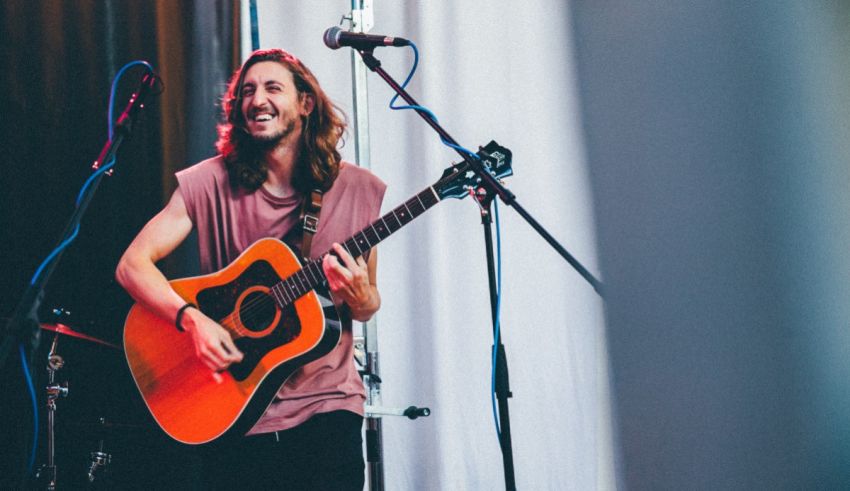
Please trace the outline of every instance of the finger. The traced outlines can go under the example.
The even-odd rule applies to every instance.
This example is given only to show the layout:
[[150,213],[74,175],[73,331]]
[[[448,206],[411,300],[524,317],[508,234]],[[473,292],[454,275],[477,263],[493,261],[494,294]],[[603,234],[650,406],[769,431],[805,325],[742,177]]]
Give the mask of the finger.
[[339,244],[335,244],[335,249],[339,255],[342,261],[346,268],[351,269],[355,269],[358,263],[355,259],[343,246]]
[[218,372],[216,371],[212,371],[211,375],[216,384],[221,384],[224,380],[222,375]]
[[223,341],[221,344],[221,350],[225,353],[224,358],[225,363],[229,366],[231,364],[235,362],[239,362],[242,358],[242,354],[238,350],[234,351],[229,350],[225,345]]
[[219,370],[225,368],[229,363],[225,361],[225,356],[221,348],[217,348],[213,346],[211,346],[202,350],[202,356],[205,360],[209,362],[210,366],[215,370]]
[[244,355],[236,346],[231,337],[229,336],[224,336],[221,340],[222,349],[225,351],[228,358],[233,361],[241,361]]
[[322,265],[326,276],[330,273],[334,271],[335,264],[339,264],[336,258],[333,254],[328,254],[324,257]]
[[215,373],[217,373],[219,370],[215,363],[207,359],[201,359],[202,363],[211,371]]
[[323,263],[323,269],[325,270],[325,274],[329,281],[329,283],[334,279],[338,284],[340,281],[344,282],[351,277],[351,272],[341,264],[335,256],[329,254]]

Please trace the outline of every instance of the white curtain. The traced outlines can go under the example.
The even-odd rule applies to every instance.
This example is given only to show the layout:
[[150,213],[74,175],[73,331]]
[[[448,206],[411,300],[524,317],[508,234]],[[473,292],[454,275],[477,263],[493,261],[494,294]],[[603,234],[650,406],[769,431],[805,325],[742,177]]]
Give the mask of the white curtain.
[[[435,0],[426,2],[374,2],[374,32],[414,40],[421,53],[419,69],[408,89],[415,98],[433,111],[454,139],[473,150],[493,139],[512,150],[515,175],[505,180],[521,204],[598,278],[593,215],[576,98],[568,3],[558,0],[532,2]],[[483,231],[475,201],[444,201],[379,246],[378,279],[383,305],[377,316],[384,405],[389,407],[428,406],[433,415],[416,421],[385,416],[383,444],[387,489],[504,489],[502,462],[490,399],[490,355],[492,332]],[[513,398],[509,401],[515,472],[518,489],[610,489],[616,487],[603,306],[593,289],[512,209],[500,204],[502,255],[502,333],[507,352]],[[457,157],[413,111],[389,111],[390,88],[371,71],[368,78],[372,170],[389,185],[383,208],[386,212],[433,183]],[[322,45],[323,30],[338,23],[351,7],[347,0],[319,1],[258,1],[260,47],[283,47],[302,59],[333,98],[351,116],[351,49],[331,50]],[[382,48],[375,51],[384,68],[401,83],[414,61],[410,48]],[[243,7],[244,47],[251,48],[247,9]],[[353,131],[342,154],[354,160]]]

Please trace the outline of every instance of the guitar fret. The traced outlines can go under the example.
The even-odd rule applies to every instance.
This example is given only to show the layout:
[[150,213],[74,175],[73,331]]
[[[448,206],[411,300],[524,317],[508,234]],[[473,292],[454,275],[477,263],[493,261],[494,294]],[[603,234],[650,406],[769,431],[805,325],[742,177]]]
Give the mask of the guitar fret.
[[360,254],[356,248],[357,245],[353,238],[349,238],[349,239],[342,243],[343,248],[354,258],[358,257]]
[[432,206],[438,202],[439,202],[439,197],[436,191],[433,187],[433,186],[428,188],[425,192],[426,194],[428,190],[432,192],[431,193],[426,195],[433,200],[429,200],[430,206]]
[[356,257],[356,255],[352,253],[351,242],[350,238],[349,240],[342,243],[343,248],[353,257]]
[[298,279],[298,280],[300,284],[300,290],[302,290],[305,292],[309,290],[309,285],[307,285],[302,276],[302,271],[297,272],[294,276]]
[[[356,236],[358,237],[357,241],[358,245],[361,251],[361,254],[366,251],[373,247],[365,233],[362,232]],[[363,246],[365,242],[365,247]]]
[[292,301],[288,292],[285,288],[286,284],[285,280],[280,282],[277,286],[279,287],[281,297],[282,297],[284,301],[283,304],[286,305],[290,304]]
[[399,218],[398,216],[398,212],[397,211],[400,207],[392,211],[392,217],[396,219],[397,225],[395,229],[392,229],[393,232],[397,231],[398,229],[402,228],[403,224]]
[[399,208],[403,207],[405,209],[400,211],[400,212],[396,214],[398,221],[399,219],[400,226],[405,224],[410,221],[410,213],[407,207],[406,202],[399,207]]
[[302,269],[301,273],[304,280],[304,282],[308,291],[312,289],[315,285],[315,284],[309,274],[309,270],[307,269]]
[[380,231],[376,228],[374,223],[370,225],[370,229],[374,232],[374,235],[376,239],[375,243],[380,242],[384,237],[382,236]]
[[305,285],[307,286],[307,290],[308,290],[312,289],[315,285],[315,283],[312,279],[309,274],[308,275],[309,270],[302,270],[302,275],[304,279]]
[[317,268],[317,264],[314,260],[313,262],[309,263],[306,269],[309,271],[313,279],[313,284],[314,286],[320,284],[322,281],[323,276],[319,275],[317,278],[317,274],[315,271],[316,266]]
[[363,230],[363,234],[370,246],[370,248],[375,244],[379,243],[382,239],[375,228],[373,224]]
[[393,232],[391,232],[389,227],[386,222],[385,217],[381,217],[380,220],[382,225],[381,230],[385,230],[386,231],[385,235],[383,235],[382,239],[387,237]]
[[279,283],[277,284],[272,286],[271,291],[276,301],[279,306],[283,306],[285,304],[283,296],[279,290]]

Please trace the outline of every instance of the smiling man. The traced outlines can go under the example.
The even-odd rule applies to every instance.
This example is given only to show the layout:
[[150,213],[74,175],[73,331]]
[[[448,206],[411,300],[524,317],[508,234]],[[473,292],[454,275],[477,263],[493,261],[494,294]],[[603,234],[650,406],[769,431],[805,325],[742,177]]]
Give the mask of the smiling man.
[[262,416],[244,438],[221,445],[206,454],[202,477],[205,489],[363,489],[364,480],[361,432],[365,391],[353,362],[351,320],[367,320],[381,307],[376,282],[376,250],[355,259],[339,244],[377,218],[385,189],[384,183],[366,170],[342,161],[337,147],[345,128],[345,117],[322,90],[312,73],[295,57],[281,49],[255,51],[230,80],[222,102],[225,121],[219,125],[218,155],[176,173],[178,187],[165,208],[148,222],[123,255],[115,276],[134,299],[191,337],[196,355],[215,378],[244,358],[227,329],[181,298],[154,264],[180,245],[194,228],[197,233],[201,274],[222,270],[258,239],[287,237],[293,249],[310,243],[302,240],[302,215],[308,196],[321,196],[321,214],[309,251],[312,259],[331,249],[338,257],[328,254],[321,263],[333,301],[338,307],[342,328],[340,341],[328,354],[299,368],[282,386]]

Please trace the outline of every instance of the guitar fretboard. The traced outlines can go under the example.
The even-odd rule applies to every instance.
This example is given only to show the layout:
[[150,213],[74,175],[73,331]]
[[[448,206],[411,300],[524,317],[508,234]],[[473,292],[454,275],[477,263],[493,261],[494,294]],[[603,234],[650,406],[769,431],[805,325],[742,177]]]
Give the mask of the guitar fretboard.
[[[341,244],[355,258],[361,256],[367,251],[426,211],[441,200],[433,188],[429,187],[416,195],[358,232]],[[271,289],[278,306],[282,308],[290,304],[325,281],[322,263],[325,256],[334,252],[329,251],[310,261],[297,272],[276,284]]]

